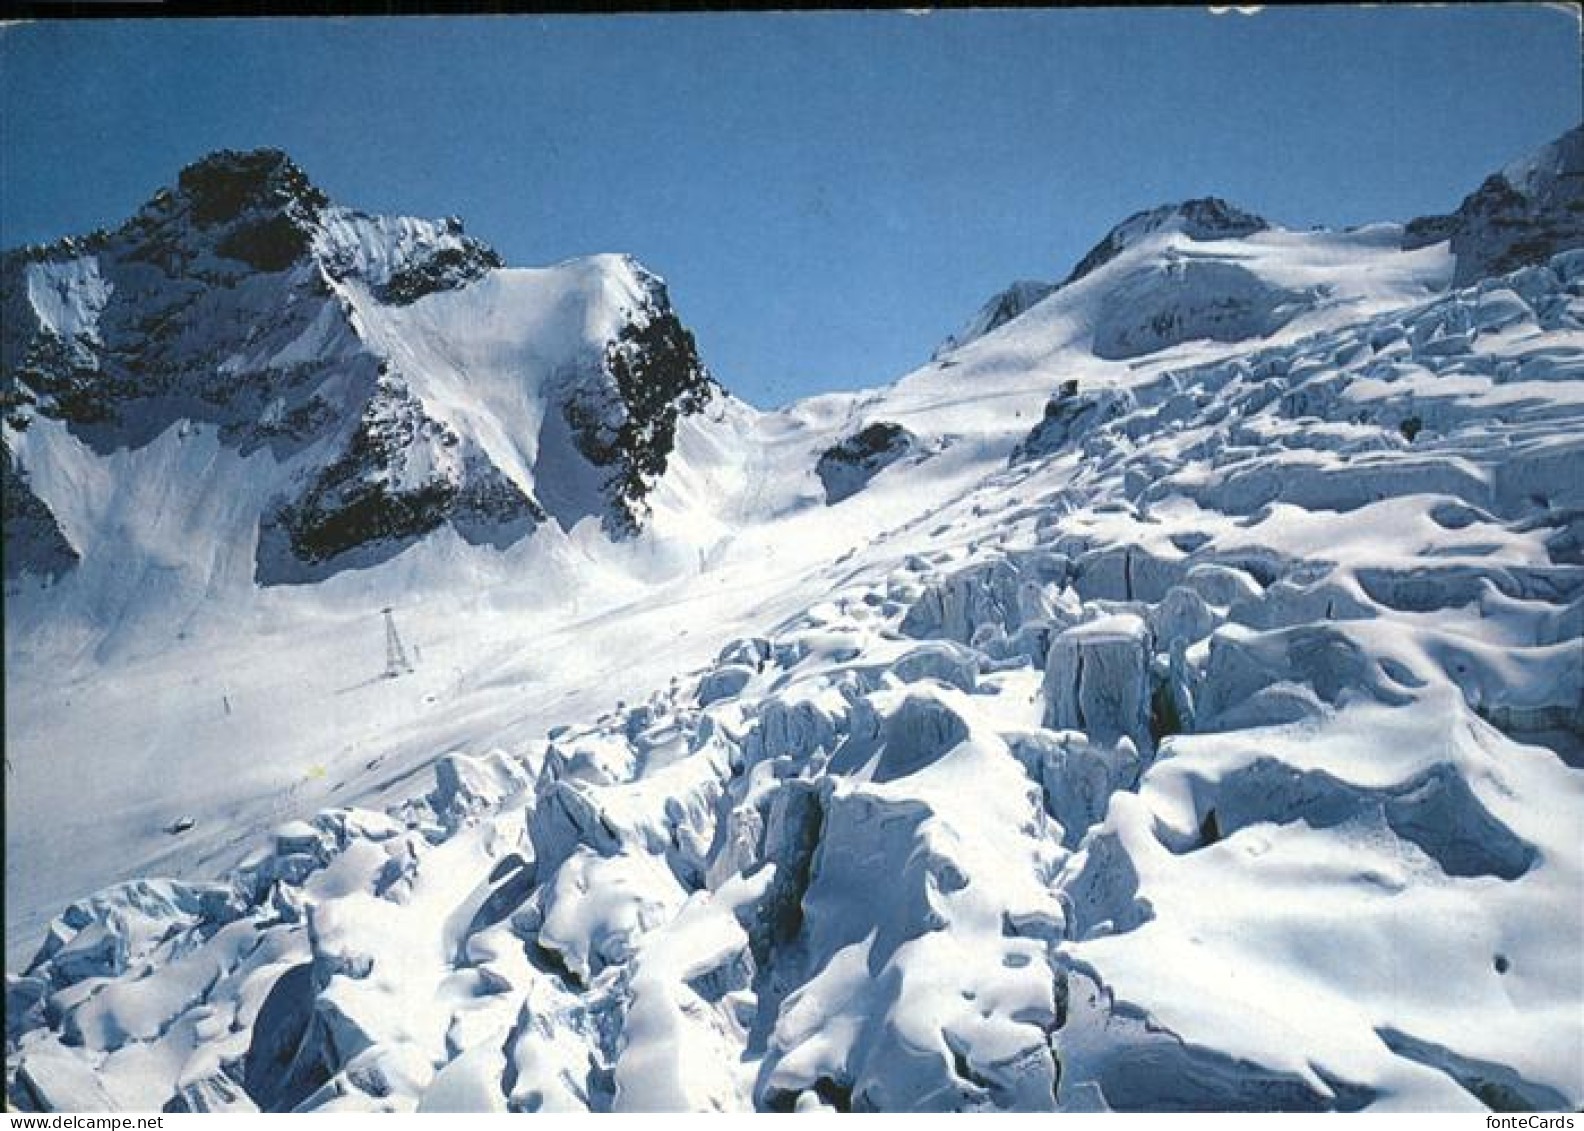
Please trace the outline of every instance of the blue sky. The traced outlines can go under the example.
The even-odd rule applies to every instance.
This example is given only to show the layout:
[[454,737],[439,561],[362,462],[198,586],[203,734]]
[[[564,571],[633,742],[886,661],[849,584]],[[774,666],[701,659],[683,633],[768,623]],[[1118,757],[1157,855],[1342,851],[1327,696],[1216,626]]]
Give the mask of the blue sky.
[[282,146],[337,200],[366,210],[460,216],[517,266],[603,251],[629,251],[665,277],[708,362],[728,387],[760,405],[891,380],[918,364],[991,293],[1015,278],[1059,278],[1116,220],[1142,207],[1212,192],[1288,226],[1343,225],[1449,209],[1486,174],[1578,123],[1581,114],[1578,24],[1556,7],[1270,9],[1250,17],[1188,9],[843,13],[43,23],[0,30],[0,242],[12,246],[117,223],[188,162],[217,147]]

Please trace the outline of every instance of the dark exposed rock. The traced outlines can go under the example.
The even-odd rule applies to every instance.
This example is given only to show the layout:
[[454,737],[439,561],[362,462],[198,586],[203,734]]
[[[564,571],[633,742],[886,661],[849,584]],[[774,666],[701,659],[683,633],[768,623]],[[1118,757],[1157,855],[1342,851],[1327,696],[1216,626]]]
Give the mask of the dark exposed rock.
[[217,245],[217,253],[246,263],[255,270],[268,273],[283,271],[292,265],[309,249],[312,233],[285,215],[275,215],[237,226]]
[[103,423],[113,419],[108,387],[99,370],[99,361],[92,343],[80,341],[70,342],[49,330],[40,329],[22,341],[13,364],[7,365],[1,382],[7,419],[16,427],[25,428],[33,412],[52,418],[79,424]]
[[458,288],[505,264],[493,248],[468,237],[462,246],[439,248],[426,257],[394,271],[379,294],[385,301],[399,305],[411,303],[429,294]]
[[[298,559],[309,566],[330,562],[354,549],[385,550],[373,560],[383,561],[441,525],[456,493],[452,484],[431,481],[411,490],[396,490],[383,483],[353,479],[346,462],[338,462],[304,499],[281,510],[279,520],[289,537],[291,550]],[[283,579],[265,571],[262,561],[259,578],[262,584]]]
[[330,205],[328,199],[286,155],[279,150],[265,149],[247,152],[218,151],[182,169],[175,191],[162,190],[113,236],[129,245],[128,258],[157,266],[168,274],[197,271],[229,278],[231,273],[220,267],[205,269],[201,264],[206,255],[234,261],[255,272],[275,273],[291,267],[309,253],[321,212]]
[[1453,286],[1461,286],[1547,260],[1558,252],[1584,246],[1584,126],[1574,128],[1527,160],[1488,177],[1451,215],[1416,218],[1405,227],[1404,247],[1411,250],[1450,239],[1456,263]]
[[1451,239],[1460,226],[1456,214],[1417,217],[1407,223],[1404,230],[1403,246],[1405,250],[1415,250]]
[[[264,584],[318,579],[349,565],[371,565],[388,559],[449,520],[469,542],[510,545],[545,519],[542,509],[482,456],[474,453],[447,455],[460,449],[463,443],[451,427],[428,416],[400,380],[384,374],[343,454],[322,471],[300,496],[283,504],[262,531],[257,579]],[[404,473],[420,449],[429,449],[426,474],[412,482]]]
[[579,451],[596,466],[610,469],[605,485],[609,498],[606,528],[620,537],[638,531],[648,507],[645,500],[654,483],[665,470],[675,443],[676,426],[682,417],[702,411],[718,389],[699,357],[693,336],[672,312],[663,282],[651,275],[645,275],[646,303],[607,346],[602,369],[596,377],[578,382],[562,406]]
[[1045,406],[1043,418],[1013,450],[1009,462],[1013,465],[1029,460],[1058,453],[1097,425],[1122,416],[1134,405],[1131,394],[1121,390],[1105,390],[1080,393],[1076,380],[1064,381]]
[[890,422],[876,422],[847,437],[822,453],[816,465],[816,471],[825,489],[827,505],[834,505],[859,492],[882,470],[915,449],[917,440],[913,433],[898,424]]
[[452,525],[465,540],[476,545],[489,544],[501,549],[513,544],[547,519],[543,508],[485,458],[475,456],[464,461],[463,477],[447,516]]
[[328,200],[284,152],[274,149],[261,149],[249,152],[218,151],[182,169],[178,181],[179,191],[187,197],[194,221],[202,226],[235,220],[246,211],[277,208],[294,211],[301,215],[313,215],[328,204]]
[[0,525],[4,532],[4,577],[9,581],[24,574],[45,578],[59,577],[77,564],[80,556],[63,533],[55,516],[32,490],[24,470],[14,460],[9,445],[0,444]]

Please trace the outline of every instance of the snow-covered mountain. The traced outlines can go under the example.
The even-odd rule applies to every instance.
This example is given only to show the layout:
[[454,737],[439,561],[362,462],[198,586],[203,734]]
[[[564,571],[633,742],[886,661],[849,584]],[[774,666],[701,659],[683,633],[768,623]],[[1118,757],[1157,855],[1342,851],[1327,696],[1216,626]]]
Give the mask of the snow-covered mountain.
[[1067,292],[1058,306],[1081,309],[1094,355],[1114,361],[1143,355],[1198,338],[1230,343],[1268,336],[1308,312],[1365,297],[1370,270],[1397,268],[1396,257],[1370,253],[1400,249],[1400,233],[1387,225],[1361,236],[1287,232],[1214,196],[1134,213],[1107,233],[1059,284],[1021,281],[990,299],[972,321],[937,350],[936,362],[1030,311],[1058,292]]
[[[1015,285],[923,367],[891,386],[758,412],[715,388],[655,277],[621,258],[511,271],[455,224],[369,219],[328,204],[280,154],[217,155],[115,233],[6,259],[7,1092],[20,1107],[60,1110],[1024,1109],[1576,1109],[1584,1096],[1584,270],[1578,130],[1441,219],[1336,232],[1287,230],[1212,198],[1139,213],[1114,229],[1060,285]],[[387,605],[413,662],[384,677]]]
[[[237,517],[262,524],[251,579],[265,585],[313,580],[386,560],[446,523],[470,542],[507,546],[553,516],[566,528],[592,512],[623,534],[641,526],[648,489],[667,466],[678,416],[699,411],[716,391],[659,280],[627,258],[596,259],[539,272],[505,272],[497,253],[462,232],[461,222],[375,218],[332,205],[284,154],[221,152],[193,165],[117,231],[12,254],[4,261],[7,450],[29,467],[130,451],[133,463],[174,425],[211,428],[228,462],[249,462],[250,496]],[[102,517],[53,515],[85,567],[109,552],[120,560],[169,552],[161,531],[142,547],[100,547]],[[8,544],[9,576],[34,571],[52,553],[48,532]],[[17,485],[28,506],[49,510],[25,484]],[[115,501],[94,498],[82,504],[114,508]],[[132,468],[131,479],[160,476]]]

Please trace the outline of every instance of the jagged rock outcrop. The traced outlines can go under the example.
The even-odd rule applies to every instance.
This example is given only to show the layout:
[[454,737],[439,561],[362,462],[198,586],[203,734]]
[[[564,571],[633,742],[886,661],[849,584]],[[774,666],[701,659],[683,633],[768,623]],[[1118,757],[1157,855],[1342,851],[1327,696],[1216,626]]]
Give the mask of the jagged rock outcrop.
[[1530,157],[1490,176],[1449,215],[1421,217],[1405,226],[1404,247],[1410,249],[1450,240],[1456,263],[1453,285],[1462,286],[1527,265],[1541,263],[1561,251],[1584,246],[1584,125],[1574,128]]
[[56,517],[30,488],[25,470],[14,461],[9,445],[0,444],[0,523],[4,529],[4,577],[8,582],[25,574],[43,578],[57,577],[72,568],[80,557],[62,531]]
[[699,357],[693,335],[676,317],[663,281],[630,261],[642,288],[640,301],[616,336],[607,343],[599,366],[573,389],[563,403],[563,411],[582,455],[607,472],[604,483],[611,496],[604,524],[614,535],[629,535],[639,530],[646,512],[646,497],[667,466],[680,418],[702,411],[719,389]]
[[399,379],[383,374],[344,453],[320,472],[307,489],[267,519],[261,533],[258,579],[264,583],[310,580],[338,569],[354,551],[361,565],[384,560],[448,521],[468,541],[504,546],[529,532],[546,517],[538,503],[498,470],[475,445],[462,439],[452,427],[425,414],[424,408]]
[[1081,391],[1077,379],[1070,379],[1061,384],[1045,406],[1041,422],[1014,448],[1009,461],[1016,464],[1025,460],[1056,453],[1079,438],[1090,429],[1125,414],[1132,405],[1132,397],[1125,392],[1116,390]]
[[834,505],[859,492],[880,472],[916,449],[919,440],[909,430],[896,423],[883,421],[871,423],[821,453],[815,469],[824,488],[827,504]]
[[[505,266],[504,261],[491,247],[465,236],[462,243],[432,248],[427,254],[392,271],[378,293],[386,302],[408,304],[430,294],[458,288],[483,276],[491,270]],[[447,232],[460,236],[460,221],[447,220]]]

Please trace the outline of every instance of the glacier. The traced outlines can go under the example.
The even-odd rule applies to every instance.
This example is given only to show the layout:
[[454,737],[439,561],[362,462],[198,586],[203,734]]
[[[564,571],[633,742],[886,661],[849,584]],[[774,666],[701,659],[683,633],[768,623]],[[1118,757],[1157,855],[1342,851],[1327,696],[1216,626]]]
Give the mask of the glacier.
[[[1018,283],[916,371],[889,386],[758,411],[716,384],[657,276],[622,255],[512,269],[454,222],[369,217],[328,203],[282,155],[221,155],[144,209],[168,263],[126,262],[136,233],[112,233],[8,257],[6,366],[7,1098],[29,1111],[1576,1110],[1584,1091],[1584,267],[1577,131],[1489,181],[1457,214],[1341,231],[1292,231],[1212,198],[1140,212],[1112,230],[1062,284]],[[336,512],[371,482],[387,489],[352,544],[300,556],[281,504]],[[182,331],[133,372],[126,326],[170,309]],[[414,654],[411,672],[381,672],[384,607]],[[389,500],[447,484],[432,523]],[[345,467],[359,429],[382,436],[378,457]]]

